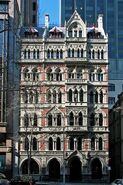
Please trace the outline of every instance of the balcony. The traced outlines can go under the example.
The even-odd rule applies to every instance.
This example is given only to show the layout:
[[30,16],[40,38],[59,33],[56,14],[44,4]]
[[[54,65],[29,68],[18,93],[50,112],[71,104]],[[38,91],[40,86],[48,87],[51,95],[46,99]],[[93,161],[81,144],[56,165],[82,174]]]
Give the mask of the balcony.
[[77,83],[80,84],[87,84],[88,80],[87,82],[87,79],[78,79],[80,78],[75,79],[71,78],[73,79],[68,79],[64,82],[72,84],[76,83],[75,84]]

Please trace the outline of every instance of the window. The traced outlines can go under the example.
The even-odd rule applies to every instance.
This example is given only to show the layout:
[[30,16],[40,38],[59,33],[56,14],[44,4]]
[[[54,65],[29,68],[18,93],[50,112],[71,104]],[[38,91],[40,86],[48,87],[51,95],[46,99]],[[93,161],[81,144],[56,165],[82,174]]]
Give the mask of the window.
[[26,136],[25,140],[24,147],[25,150],[29,150],[29,140]]
[[82,126],[83,122],[83,116],[81,112],[79,114],[79,126]]
[[102,150],[103,148],[102,142],[102,138],[100,136],[99,141],[99,150]]
[[113,104],[115,103],[115,97],[109,97],[108,99],[108,103],[112,105]]
[[80,93],[80,102],[83,102],[83,90],[81,88]]
[[37,150],[37,139],[35,138],[33,138],[32,142],[33,150]]
[[91,90],[90,95],[90,103],[94,104],[93,103],[93,92]]
[[52,126],[52,115],[50,115],[52,114],[48,115],[48,126]]
[[32,19],[32,23],[35,24],[36,22],[36,15],[33,15]]
[[61,150],[61,141],[59,137],[58,137],[56,141],[56,150]]
[[113,84],[109,83],[109,85],[108,90],[111,91],[115,91],[115,84]]
[[82,140],[80,136],[77,140],[77,149],[80,150],[82,149]]
[[103,126],[103,116],[101,112],[99,115],[99,126]]
[[29,118],[27,112],[24,116],[24,126],[27,127],[28,127],[29,123]]
[[49,141],[49,150],[53,150],[53,140],[50,136]]
[[36,11],[36,2],[33,2],[33,11]]
[[58,114],[57,117],[57,126],[61,126],[61,114]]
[[37,126],[37,114],[35,112],[34,117],[34,126]]
[[95,97],[95,103],[98,103],[98,92],[96,90]]
[[90,126],[94,126],[95,124],[95,116],[93,112],[90,117]]
[[74,125],[74,117],[72,111],[69,115],[69,125],[72,126]]
[[95,139],[94,136],[91,140],[91,150],[95,150]]
[[70,140],[70,150],[74,150],[74,138],[71,137]]
[[103,103],[103,92],[101,90],[100,95],[100,103]]
[[72,102],[72,90],[70,88],[69,93],[69,102]]

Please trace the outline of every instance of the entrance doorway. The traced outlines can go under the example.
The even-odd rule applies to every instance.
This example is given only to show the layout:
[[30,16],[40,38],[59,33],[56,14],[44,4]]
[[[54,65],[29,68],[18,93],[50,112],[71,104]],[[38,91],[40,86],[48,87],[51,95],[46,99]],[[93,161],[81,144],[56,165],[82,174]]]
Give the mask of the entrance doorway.
[[95,160],[94,158],[91,164],[91,169],[92,179],[101,179],[102,177],[102,165],[99,159],[97,157]]
[[[30,162],[30,174],[39,174],[39,167],[37,163],[34,159],[31,159]],[[26,159],[22,164],[22,174],[28,174],[28,168],[29,162],[28,164],[28,159]]]
[[73,157],[70,161],[70,166],[69,164],[70,170],[70,181],[80,182],[81,180],[81,162],[79,158],[77,157]]
[[49,163],[49,180],[54,181],[58,181],[60,178],[60,165],[57,159],[52,159]]

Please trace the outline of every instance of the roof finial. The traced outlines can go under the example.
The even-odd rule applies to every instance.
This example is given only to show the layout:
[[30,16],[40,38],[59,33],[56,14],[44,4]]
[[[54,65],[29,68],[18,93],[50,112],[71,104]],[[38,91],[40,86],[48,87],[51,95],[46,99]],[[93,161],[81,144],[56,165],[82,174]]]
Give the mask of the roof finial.
[[74,0],[74,11],[77,10],[76,0]]

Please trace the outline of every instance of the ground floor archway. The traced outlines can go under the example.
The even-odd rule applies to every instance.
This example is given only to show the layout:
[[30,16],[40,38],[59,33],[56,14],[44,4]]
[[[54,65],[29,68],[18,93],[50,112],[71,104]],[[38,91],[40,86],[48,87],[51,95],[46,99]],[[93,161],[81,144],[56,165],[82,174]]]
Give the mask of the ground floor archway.
[[91,171],[92,179],[101,179],[102,177],[102,165],[99,159],[97,158],[96,158],[92,160],[91,165]]
[[[30,159],[30,174],[39,174],[39,166],[35,160],[34,159]],[[28,169],[29,163],[27,158],[22,164],[21,166],[22,174],[28,174]]]
[[53,158],[55,159],[52,159],[50,160],[48,165],[49,169],[49,180],[54,181],[58,181],[60,178],[60,164],[57,159]]
[[70,181],[77,181],[75,182],[79,181],[77,182],[81,181],[81,162],[79,158],[78,157],[74,157],[69,161],[70,175]]

